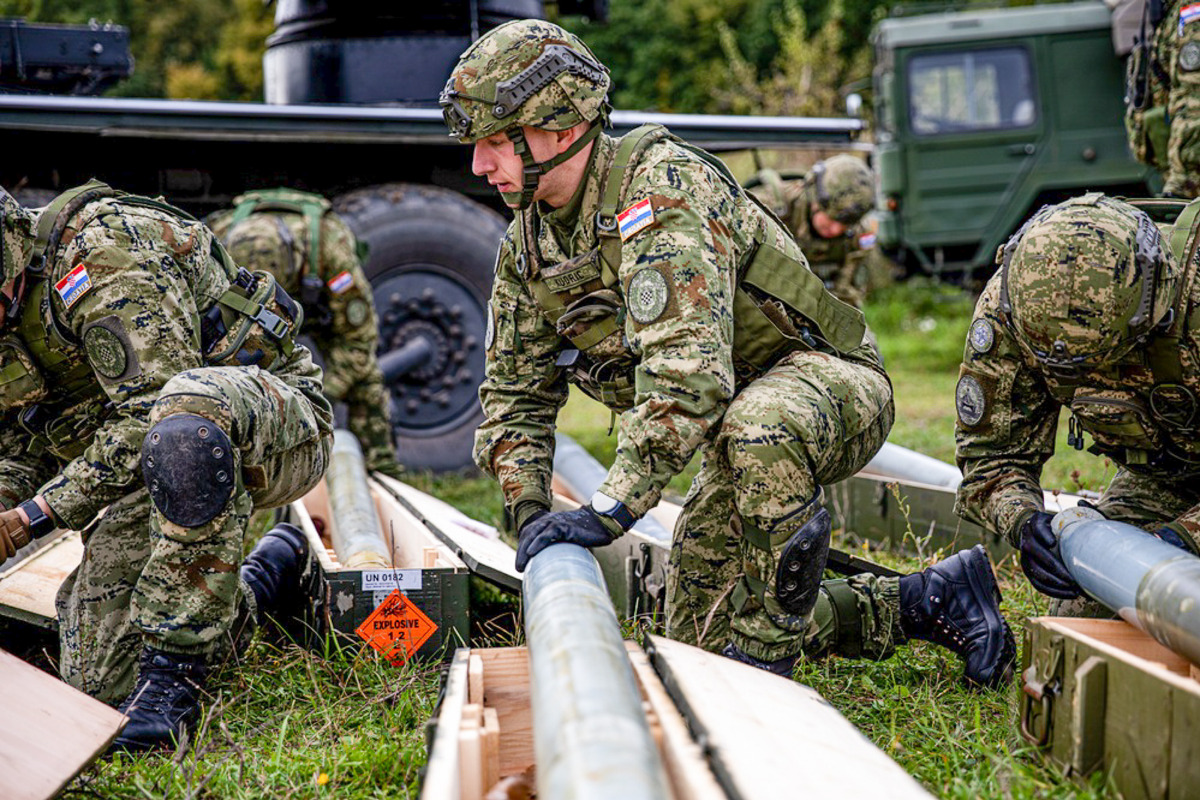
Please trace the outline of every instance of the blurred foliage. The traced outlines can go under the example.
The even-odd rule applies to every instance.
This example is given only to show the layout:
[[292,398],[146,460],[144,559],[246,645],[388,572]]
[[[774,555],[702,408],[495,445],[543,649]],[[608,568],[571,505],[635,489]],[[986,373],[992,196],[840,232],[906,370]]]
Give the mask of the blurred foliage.
[[567,26],[586,40],[600,59],[614,71],[614,106],[625,109],[649,109],[681,113],[841,113],[841,97],[852,82],[869,78],[869,32],[875,21],[886,13],[886,0],[856,0],[847,3],[818,0],[611,0],[609,21],[601,24],[567,20]]
[[273,8],[259,0],[173,0],[167,4],[153,0],[0,0],[0,16],[23,17],[31,22],[64,23],[111,22],[128,27],[135,64],[134,76],[109,91],[115,96],[242,100],[262,100],[262,58],[266,38],[273,28]]

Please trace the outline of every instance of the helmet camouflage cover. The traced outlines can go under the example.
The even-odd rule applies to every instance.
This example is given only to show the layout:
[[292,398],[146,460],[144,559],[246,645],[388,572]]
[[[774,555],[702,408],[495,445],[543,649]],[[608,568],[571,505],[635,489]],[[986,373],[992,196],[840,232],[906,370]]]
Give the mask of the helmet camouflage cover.
[[520,125],[556,131],[566,130],[582,122],[608,121],[609,72],[579,38],[555,24],[539,20],[517,20],[497,27],[476,41],[462,54],[439,99],[450,135],[467,144]]
[[841,154],[820,162],[812,168],[818,205],[832,218],[846,225],[854,225],[873,207],[875,193],[872,173],[862,160],[847,154]]
[[0,188],[0,269],[1,274],[0,285],[6,285],[16,277],[26,267],[33,252],[36,234],[36,216],[15,200],[8,192]]
[[1168,318],[1181,282],[1182,270],[1164,243],[1159,229],[1144,212],[1116,199],[1094,193],[1039,210],[1001,249],[998,258],[1002,266],[1001,305],[1017,340],[1036,360],[1053,369],[1095,368],[1117,361]]

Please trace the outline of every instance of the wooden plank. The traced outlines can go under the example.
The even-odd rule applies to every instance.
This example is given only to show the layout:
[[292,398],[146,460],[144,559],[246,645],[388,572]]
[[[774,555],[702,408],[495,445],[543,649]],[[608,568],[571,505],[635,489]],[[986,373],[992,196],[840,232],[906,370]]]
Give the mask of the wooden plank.
[[481,800],[484,791],[483,774],[483,760],[480,724],[482,714],[479,705],[469,704],[465,708],[461,726],[458,734],[460,779],[461,783],[460,796],[461,800]]
[[82,561],[83,547],[79,532],[66,532],[57,539],[0,574],[0,613],[48,628],[55,628],[57,624],[55,600],[58,589],[69,574]]
[[1113,620],[1055,617],[1040,617],[1033,620],[1045,624],[1048,628],[1069,632],[1127,663],[1134,663],[1138,668],[1172,673],[1172,677],[1186,680],[1192,691],[1200,693],[1200,685],[1191,678],[1191,663],[1185,658],[1161,644],[1144,632],[1121,620]]
[[490,790],[500,779],[500,762],[499,758],[500,738],[500,727],[498,714],[495,709],[484,707],[484,722],[482,730],[483,741],[484,787]]
[[55,796],[86,766],[108,747],[124,725],[125,717],[117,711],[6,652],[0,650],[0,683],[4,688],[4,724],[0,726],[0,796],[8,800],[41,800]]
[[667,691],[697,736],[705,736],[713,771],[730,796],[742,797],[774,797],[786,792],[786,775],[795,779],[795,794],[814,797],[885,797],[897,800],[931,797],[905,770],[865,738],[855,727],[811,688],[706,651],[659,637],[650,637],[650,658]]
[[704,756],[704,751],[692,738],[683,718],[675,707],[651,665],[648,657],[635,643],[627,641],[626,646],[634,672],[644,697],[652,712],[661,736],[660,749],[674,796],[678,800],[725,800],[726,795],[719,785]]
[[417,518],[421,519],[433,536],[447,546],[472,572],[506,590],[519,592],[523,579],[515,568],[515,549],[499,539],[495,529],[468,517],[444,502],[395,479],[376,473],[371,478]]
[[484,706],[495,709],[500,727],[504,734],[500,743],[499,766],[501,777],[523,772],[535,763],[529,683],[529,667],[527,651],[524,647],[479,649],[474,651],[482,659],[484,667]]
[[480,655],[475,653],[470,656],[468,670],[468,702],[482,705],[484,701],[484,672],[483,661]]
[[460,647],[454,654],[446,679],[444,695],[437,720],[437,727],[429,750],[427,767],[420,796],[423,800],[456,800],[461,797],[461,784],[459,749],[459,735],[467,691],[467,674],[470,649]]

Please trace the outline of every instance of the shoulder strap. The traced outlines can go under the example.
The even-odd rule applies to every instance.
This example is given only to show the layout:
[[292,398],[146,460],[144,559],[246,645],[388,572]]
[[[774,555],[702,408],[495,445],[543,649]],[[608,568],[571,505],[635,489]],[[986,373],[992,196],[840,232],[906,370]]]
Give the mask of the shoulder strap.
[[251,214],[262,211],[282,211],[300,214],[305,218],[309,233],[308,257],[305,272],[301,279],[316,273],[319,262],[320,244],[320,228],[325,215],[331,211],[332,205],[328,200],[320,195],[288,189],[269,189],[246,192],[235,199],[235,211],[230,223],[230,229],[248,218]]
[[632,174],[628,167],[637,163],[647,148],[666,137],[678,141],[664,126],[656,124],[645,124],[621,138],[611,167],[606,177],[595,222],[597,230],[602,275],[606,288],[617,284],[622,242],[618,231],[617,214]]
[[57,197],[43,209],[37,223],[36,238],[29,268],[34,274],[44,274],[47,266],[47,259],[57,248],[62,235],[68,223],[81,208],[91,201],[118,195],[108,185],[94,179],[85,184],[68,190]]

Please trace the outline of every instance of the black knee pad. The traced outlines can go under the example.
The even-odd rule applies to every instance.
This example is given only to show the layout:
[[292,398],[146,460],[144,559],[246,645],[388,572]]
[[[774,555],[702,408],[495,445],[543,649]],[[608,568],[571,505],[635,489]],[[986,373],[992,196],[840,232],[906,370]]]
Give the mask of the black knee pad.
[[810,613],[815,606],[828,556],[831,533],[831,516],[825,508],[821,508],[789,538],[782,548],[777,569],[775,592],[780,605],[791,614],[802,617]]
[[141,464],[144,479],[153,503],[166,519],[182,527],[195,528],[211,522],[226,508],[233,494],[235,485],[233,448],[228,435],[213,421],[193,414],[179,414],[167,417],[150,428],[143,442]]

